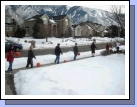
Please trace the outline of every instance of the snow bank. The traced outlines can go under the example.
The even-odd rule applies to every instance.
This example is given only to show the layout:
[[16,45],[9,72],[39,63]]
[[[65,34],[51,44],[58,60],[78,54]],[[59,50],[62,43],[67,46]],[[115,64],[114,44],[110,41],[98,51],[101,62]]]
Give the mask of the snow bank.
[[66,63],[44,67],[25,70],[20,71],[14,75],[14,80],[16,91],[18,95],[124,95],[125,93],[125,55],[121,54],[112,54],[114,55],[105,56],[105,57],[101,56],[75,61]]

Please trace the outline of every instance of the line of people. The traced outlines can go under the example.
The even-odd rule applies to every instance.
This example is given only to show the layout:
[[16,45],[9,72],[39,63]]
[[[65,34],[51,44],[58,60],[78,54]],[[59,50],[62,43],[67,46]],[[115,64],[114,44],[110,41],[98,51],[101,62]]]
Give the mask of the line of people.
[[[12,73],[12,67],[14,59],[14,52],[15,52],[13,44],[12,46],[11,44],[7,54],[7,61],[9,62],[9,66],[7,72],[5,73],[10,74]],[[30,46],[30,49],[28,50],[28,54],[27,58],[28,56],[26,68],[30,67],[29,66],[30,64],[32,69],[33,67],[33,58],[37,59],[36,58],[35,55],[32,49],[33,49],[33,46]],[[59,42],[55,48],[55,52],[56,58],[55,57],[54,63],[59,64],[60,58],[60,54],[64,55],[63,54],[61,50]],[[76,42],[75,45],[73,48],[74,55],[74,59],[75,61],[78,54],[79,50]],[[93,58],[95,55],[95,49],[98,47],[93,43],[95,42],[93,42],[90,47],[91,49],[91,54]],[[120,43],[118,40],[116,43],[117,52],[119,52],[119,49]],[[109,45],[107,42],[106,49],[108,52],[109,54]]]

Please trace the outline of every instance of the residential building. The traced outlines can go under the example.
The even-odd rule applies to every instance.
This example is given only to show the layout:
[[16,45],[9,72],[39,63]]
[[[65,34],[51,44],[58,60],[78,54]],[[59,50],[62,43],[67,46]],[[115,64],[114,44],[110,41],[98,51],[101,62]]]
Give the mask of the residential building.
[[17,29],[17,25],[18,25],[15,19],[10,16],[9,14],[5,14],[5,35],[7,35],[11,37],[13,37],[14,36]]

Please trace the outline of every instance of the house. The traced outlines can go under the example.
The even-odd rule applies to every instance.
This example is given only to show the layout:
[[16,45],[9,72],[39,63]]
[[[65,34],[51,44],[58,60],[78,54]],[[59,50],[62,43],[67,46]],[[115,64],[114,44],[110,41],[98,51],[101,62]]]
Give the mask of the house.
[[80,23],[80,25],[82,28],[82,36],[85,37],[96,36],[96,29],[93,23],[89,21],[85,22]]
[[49,19],[49,18],[46,14],[42,14],[40,15],[36,15],[24,21],[24,26],[26,30],[26,35],[24,36],[32,36],[33,34],[33,27],[35,23],[37,18],[41,18],[46,26],[46,29],[44,30],[48,30],[47,31],[48,36],[54,36],[52,35],[56,36],[57,35],[57,31],[55,30],[57,30],[57,26],[56,22],[52,21],[54,20]]
[[70,18],[66,15],[59,15],[57,16],[51,16],[50,19],[54,20],[57,24],[57,37],[67,37],[71,36],[71,27],[73,23],[71,22]]
[[72,30],[73,28],[72,33],[73,31],[72,36],[75,37],[82,37],[82,29],[80,25],[72,25]]
[[100,36],[104,37],[105,26],[101,25],[103,24],[94,23],[95,28],[96,32],[96,35],[99,36]]
[[10,16],[9,14],[5,14],[5,35],[12,36],[10,37],[14,36],[17,29],[17,25],[18,25],[15,19]]
[[80,25],[82,29],[82,37],[89,37],[93,36],[93,28],[86,23],[80,23]]
[[33,34],[33,27],[35,23],[36,19],[37,18],[41,18],[44,22],[44,23],[46,26],[46,28],[48,36],[60,37],[64,37],[62,36],[66,37],[71,36],[71,27],[72,23],[68,16],[67,15],[51,16],[50,17],[45,14],[41,14],[43,15],[36,15],[24,21],[24,25],[26,30],[26,36],[32,36]]

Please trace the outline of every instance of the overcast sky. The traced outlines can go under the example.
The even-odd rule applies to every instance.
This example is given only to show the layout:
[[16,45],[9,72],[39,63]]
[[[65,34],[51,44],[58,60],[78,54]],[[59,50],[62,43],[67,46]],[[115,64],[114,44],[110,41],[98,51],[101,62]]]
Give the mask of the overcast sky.
[[[68,5],[69,6],[72,7],[72,6],[82,6],[82,7],[95,8],[95,9],[101,9],[102,10],[110,11],[110,5]],[[126,9],[123,7],[123,12]],[[125,6],[123,5],[123,6]]]

